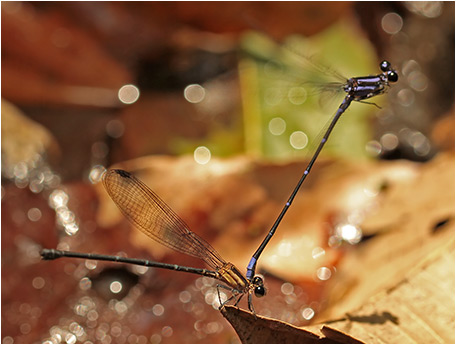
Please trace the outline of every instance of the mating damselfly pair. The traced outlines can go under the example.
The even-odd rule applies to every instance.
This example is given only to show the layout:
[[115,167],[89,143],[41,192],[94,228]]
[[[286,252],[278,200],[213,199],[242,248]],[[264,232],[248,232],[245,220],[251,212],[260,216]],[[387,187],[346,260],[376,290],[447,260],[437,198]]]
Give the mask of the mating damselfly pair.
[[339,119],[353,101],[362,102],[387,91],[390,85],[398,80],[397,73],[388,61],[381,61],[380,66],[381,73],[377,75],[350,78],[344,83],[332,83],[329,87],[343,90],[346,94],[297,184],[265,238],[253,255],[247,266],[246,276],[231,263],[224,260],[211,245],[190,230],[186,223],[161,199],[145,184],[128,172],[116,169],[107,170],[102,177],[103,185],[111,198],[129,221],[147,236],[168,247],[179,252],[202,259],[210,269],[195,268],[172,264],[162,263],[141,259],[135,259],[116,256],[80,253],[50,249],[42,249],[41,254],[43,259],[51,260],[63,257],[69,257],[126,263],[186,272],[214,278],[222,283],[217,286],[228,290],[233,294],[225,301],[220,303],[221,307],[233,301],[237,306],[243,296],[247,295],[249,309],[255,314],[251,296],[263,297],[266,293],[262,277],[256,275],[256,266],[260,256],[278,228],[283,218],[313,166]]

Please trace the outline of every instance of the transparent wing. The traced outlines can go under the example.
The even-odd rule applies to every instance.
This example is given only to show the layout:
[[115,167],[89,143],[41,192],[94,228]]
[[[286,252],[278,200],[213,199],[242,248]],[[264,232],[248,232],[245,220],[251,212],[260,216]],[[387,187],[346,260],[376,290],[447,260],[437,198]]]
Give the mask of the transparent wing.
[[128,172],[120,170],[107,170],[102,179],[105,188],[112,199],[122,212],[126,218],[142,232],[159,243],[172,249],[204,260],[208,266],[216,270],[226,263],[211,245],[190,230],[187,224],[156,194],[146,185]]

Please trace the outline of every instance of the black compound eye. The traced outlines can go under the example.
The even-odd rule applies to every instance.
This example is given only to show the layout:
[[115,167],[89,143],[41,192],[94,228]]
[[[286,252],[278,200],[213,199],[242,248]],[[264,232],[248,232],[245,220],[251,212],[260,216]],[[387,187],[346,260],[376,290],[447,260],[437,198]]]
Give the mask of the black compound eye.
[[388,81],[391,82],[397,82],[398,80],[398,74],[394,71],[389,71],[387,74]]
[[387,61],[385,60],[380,63],[380,67],[381,71],[386,72],[389,70],[390,70],[391,64]]
[[266,292],[264,286],[257,286],[254,290],[254,292],[255,296],[259,298],[265,296]]

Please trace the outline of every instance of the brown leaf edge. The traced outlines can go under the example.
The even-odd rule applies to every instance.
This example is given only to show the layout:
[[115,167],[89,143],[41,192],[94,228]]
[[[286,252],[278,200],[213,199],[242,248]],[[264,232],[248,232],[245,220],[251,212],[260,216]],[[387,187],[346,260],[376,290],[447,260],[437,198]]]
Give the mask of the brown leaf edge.
[[253,314],[245,310],[232,306],[225,306],[220,310],[222,314],[235,330],[239,337],[242,343],[268,344],[275,343],[284,343],[288,344],[301,343],[323,344],[332,343],[362,343],[361,341],[341,332],[325,326],[322,331],[322,335],[318,335],[312,332],[275,319],[272,319]]

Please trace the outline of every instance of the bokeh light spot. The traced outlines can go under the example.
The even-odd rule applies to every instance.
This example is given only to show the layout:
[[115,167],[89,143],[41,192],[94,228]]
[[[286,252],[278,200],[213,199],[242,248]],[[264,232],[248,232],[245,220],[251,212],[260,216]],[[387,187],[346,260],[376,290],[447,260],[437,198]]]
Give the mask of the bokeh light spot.
[[106,132],[110,137],[115,138],[120,138],[124,133],[125,127],[123,122],[119,120],[115,119],[113,119],[107,123],[105,128]]
[[288,282],[287,282],[281,285],[281,292],[285,295],[289,295],[293,293],[294,291],[294,285]]
[[120,88],[118,92],[118,97],[121,102],[125,104],[132,104],[136,102],[139,98],[140,94],[139,89],[135,85],[129,84],[130,85],[125,85]]
[[291,146],[295,149],[302,149],[306,147],[308,143],[308,137],[304,132],[300,131],[295,131],[290,135],[290,139],[289,139]]
[[173,330],[170,326],[166,326],[162,328],[162,335],[165,337],[171,337],[173,334]]
[[157,304],[153,306],[152,311],[155,316],[161,316],[163,315],[165,310],[164,306],[160,304]]
[[391,34],[395,34],[399,32],[402,29],[403,25],[403,20],[401,16],[396,13],[392,12],[390,12],[383,16],[381,23],[382,28],[386,33]]
[[415,100],[415,96],[413,91],[409,89],[405,88],[401,90],[400,90],[397,95],[397,98],[400,104],[406,107],[412,105]]
[[100,165],[96,165],[94,166],[93,166],[89,174],[89,179],[92,184],[96,184],[96,183],[100,182],[104,172],[106,171],[105,167],[104,167]]
[[273,135],[278,136],[284,133],[286,129],[286,122],[280,117],[276,117],[272,119],[271,119],[269,123],[269,130]]
[[116,294],[122,291],[122,284],[118,281],[112,281],[110,285],[110,291]]
[[387,133],[382,136],[380,141],[383,147],[387,150],[393,150],[398,146],[399,142],[399,141],[398,137],[394,134],[390,133]]
[[35,222],[41,219],[42,215],[41,210],[37,208],[31,208],[27,213],[29,220]]
[[318,267],[316,274],[319,279],[323,281],[328,280],[331,276],[331,272],[329,268],[325,267],[320,267],[319,269]]
[[211,157],[211,152],[207,147],[203,146],[200,146],[196,148],[194,152],[194,160],[198,163],[202,165],[206,164],[210,161]]
[[192,84],[187,86],[184,90],[184,96],[187,101],[191,103],[199,103],[204,100],[206,93],[205,89],[200,85],[198,84]]
[[288,95],[288,101],[295,105],[300,105],[304,103],[306,101],[307,97],[307,91],[302,87],[294,87],[289,90]]
[[311,320],[314,317],[315,313],[313,309],[308,307],[304,309],[303,308],[302,314],[303,318],[307,320]]
[[39,289],[43,288],[45,284],[45,280],[42,277],[38,276],[39,277],[35,277],[32,281],[32,285],[35,289]]

